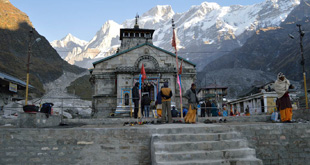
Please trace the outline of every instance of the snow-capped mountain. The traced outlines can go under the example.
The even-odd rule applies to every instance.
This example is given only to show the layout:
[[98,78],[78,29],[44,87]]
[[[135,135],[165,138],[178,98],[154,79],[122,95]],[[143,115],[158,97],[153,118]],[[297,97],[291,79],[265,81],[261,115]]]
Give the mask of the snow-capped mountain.
[[78,54],[82,52],[82,48],[89,42],[82,40],[81,40],[69,33],[69,34],[62,39],[61,40],[57,40],[53,41],[50,43],[52,47],[54,47],[61,57],[64,58],[68,57],[70,55],[74,54]]
[[119,38],[119,31],[123,26],[118,24],[115,22],[111,20],[110,20],[106,22],[87,45],[85,46],[84,50],[86,51],[90,49],[94,49],[98,50],[99,54],[90,56],[82,56],[85,58],[94,57],[98,58],[106,56],[108,53],[108,52],[116,50],[120,43]]
[[[197,69],[199,70],[208,63],[234,49],[241,47],[250,36],[259,28],[274,26],[278,26],[284,21],[287,16],[300,2],[300,0],[268,0],[258,4],[246,6],[236,5],[223,7],[215,3],[204,2],[201,5],[193,6],[187,11],[183,13],[175,13],[170,6],[156,6],[145,13],[139,18],[139,24],[140,28],[147,28],[156,30],[153,37],[153,43],[157,46],[172,51],[171,42],[172,35],[171,20],[173,18],[175,22],[179,40],[180,41],[178,47],[180,56],[187,58],[197,64]],[[99,58],[105,57],[114,53],[119,45],[119,28],[133,28],[135,19],[128,19],[120,25],[112,21],[109,21],[105,23],[90,42],[83,47],[82,53],[80,49],[73,50],[69,53],[70,57],[66,56],[66,60],[73,64],[77,64],[82,67],[92,67],[90,60],[95,62]]]

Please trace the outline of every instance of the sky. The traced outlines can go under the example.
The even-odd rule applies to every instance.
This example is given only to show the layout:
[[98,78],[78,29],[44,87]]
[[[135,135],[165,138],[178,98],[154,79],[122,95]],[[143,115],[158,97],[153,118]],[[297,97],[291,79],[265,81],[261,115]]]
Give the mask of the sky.
[[222,6],[239,5],[250,5],[262,2],[266,0],[190,0],[9,0],[16,7],[27,14],[36,29],[39,33],[47,38],[50,42],[54,40],[59,40],[66,36],[69,32],[70,33],[80,39],[88,41],[92,39],[96,33],[107,20],[112,20],[120,24],[124,22],[127,19],[133,19],[137,13],[141,15],[157,5],[171,5],[175,13],[182,13],[188,11],[191,6],[196,5],[200,5],[201,3],[206,1],[211,2],[215,2]]

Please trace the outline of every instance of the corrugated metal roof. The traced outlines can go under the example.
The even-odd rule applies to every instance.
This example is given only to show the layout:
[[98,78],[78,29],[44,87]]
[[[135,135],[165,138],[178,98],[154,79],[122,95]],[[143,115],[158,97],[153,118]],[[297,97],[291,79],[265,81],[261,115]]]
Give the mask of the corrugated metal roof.
[[[17,78],[7,74],[0,72],[0,79],[2,79],[9,82],[17,84],[21,86],[26,87],[26,82],[23,81]],[[31,85],[27,86],[30,88],[35,88]]]

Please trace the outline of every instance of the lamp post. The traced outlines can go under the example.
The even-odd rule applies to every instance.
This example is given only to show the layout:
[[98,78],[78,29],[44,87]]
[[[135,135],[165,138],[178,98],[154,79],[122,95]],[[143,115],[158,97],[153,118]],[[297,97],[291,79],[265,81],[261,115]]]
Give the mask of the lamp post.
[[29,81],[29,69],[30,63],[31,49],[33,45],[35,42],[39,42],[41,39],[42,38],[37,38],[32,44],[31,42],[31,38],[33,35],[33,28],[31,28],[29,32],[29,36],[28,49],[28,53],[27,68],[27,74],[26,79],[27,77],[26,84],[26,92],[25,101],[25,105],[27,105],[28,99]]
[[[296,24],[297,28],[298,26],[298,31],[300,35],[300,41],[301,57],[302,57],[301,64],[303,67],[303,73],[304,85],[305,97],[306,109],[308,109],[308,98],[307,93],[306,78],[305,63],[305,61],[303,53],[303,44],[302,40],[305,34],[304,31],[301,30],[301,26],[300,24]],[[294,36],[290,34],[289,33],[289,37],[293,39],[294,39]]]

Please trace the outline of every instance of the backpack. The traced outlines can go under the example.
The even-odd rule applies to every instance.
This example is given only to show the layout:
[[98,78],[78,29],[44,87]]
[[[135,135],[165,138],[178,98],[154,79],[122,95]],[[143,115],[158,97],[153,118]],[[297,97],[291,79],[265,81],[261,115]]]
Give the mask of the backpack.
[[45,113],[48,118],[50,114],[51,116],[53,112],[52,110],[52,106],[55,104],[51,103],[44,103],[41,108],[40,112],[43,113]]
[[26,105],[22,107],[24,108],[23,109],[25,113],[34,113],[38,112],[39,108],[38,106],[32,105]]

